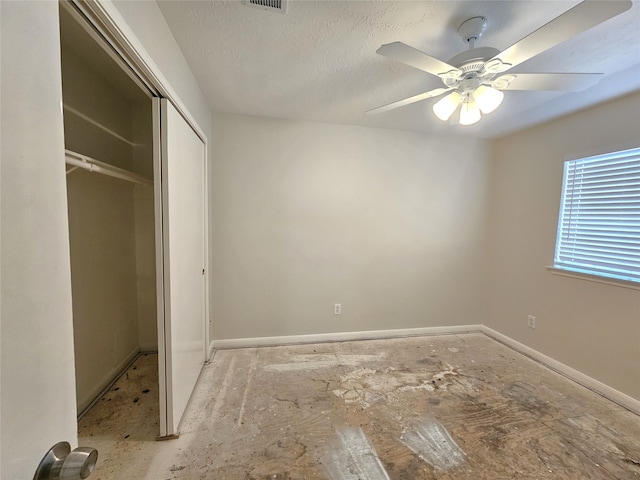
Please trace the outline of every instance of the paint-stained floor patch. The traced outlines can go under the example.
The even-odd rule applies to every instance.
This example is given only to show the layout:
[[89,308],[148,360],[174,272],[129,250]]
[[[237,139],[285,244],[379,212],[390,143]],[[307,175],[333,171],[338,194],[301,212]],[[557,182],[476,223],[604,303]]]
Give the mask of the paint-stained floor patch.
[[401,438],[403,444],[437,470],[445,470],[460,466],[464,461],[465,454],[456,443],[447,430],[441,423],[434,419],[428,419],[404,429]]
[[357,427],[345,427],[336,429],[337,443],[331,446],[325,457],[324,463],[328,474],[331,480],[389,480],[389,477],[380,459],[361,428]]

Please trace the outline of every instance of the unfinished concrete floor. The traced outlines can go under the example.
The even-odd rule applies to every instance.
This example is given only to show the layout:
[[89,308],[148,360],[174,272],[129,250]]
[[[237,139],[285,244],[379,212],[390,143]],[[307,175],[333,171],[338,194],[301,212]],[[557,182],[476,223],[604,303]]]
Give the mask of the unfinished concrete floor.
[[[91,479],[211,479],[215,480],[318,479],[338,480],[503,479],[640,479],[640,417],[620,407],[481,334],[470,334],[218,351],[211,365],[206,365],[182,424],[180,439],[157,443],[157,408],[146,404],[157,400],[157,378],[155,385],[115,386],[110,393],[80,423],[80,444],[97,447],[101,457]],[[111,411],[117,394],[122,394],[121,413]],[[137,378],[132,374],[122,382]]]

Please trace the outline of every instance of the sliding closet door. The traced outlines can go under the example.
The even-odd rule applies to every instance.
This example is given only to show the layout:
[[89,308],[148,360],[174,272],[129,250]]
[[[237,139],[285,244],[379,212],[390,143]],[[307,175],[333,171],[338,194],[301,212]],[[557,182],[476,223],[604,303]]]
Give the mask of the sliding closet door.
[[178,426],[205,360],[205,166],[205,145],[189,125],[166,99],[160,99],[160,116],[161,155],[160,167],[161,199],[157,199],[156,205],[162,209],[162,281],[164,301],[159,316],[160,355],[161,437],[178,433]]

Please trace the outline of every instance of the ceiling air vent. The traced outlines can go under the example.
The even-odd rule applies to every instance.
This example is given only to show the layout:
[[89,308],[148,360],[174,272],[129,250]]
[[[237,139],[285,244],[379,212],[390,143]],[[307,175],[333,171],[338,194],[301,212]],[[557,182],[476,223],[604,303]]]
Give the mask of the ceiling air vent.
[[248,6],[253,8],[257,8],[268,11],[275,12],[285,13],[287,5],[287,0],[245,0],[244,3]]

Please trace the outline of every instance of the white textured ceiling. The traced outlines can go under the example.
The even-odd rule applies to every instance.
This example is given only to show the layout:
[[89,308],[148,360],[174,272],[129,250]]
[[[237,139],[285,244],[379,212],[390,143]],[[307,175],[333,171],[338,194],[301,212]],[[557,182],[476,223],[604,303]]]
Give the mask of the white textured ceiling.
[[468,48],[457,34],[458,25],[472,16],[485,16],[488,20],[488,29],[475,46],[489,46],[503,50],[572,7],[580,1],[450,1],[289,0],[286,14],[247,7],[241,0],[177,1],[158,1],[161,10],[211,106],[213,111],[427,132],[444,132],[494,138],[592,105],[640,89],[640,4],[635,0],[631,9],[515,67],[511,73],[564,72],[605,73],[604,78],[595,87],[576,93],[508,91],[500,108],[473,126],[449,125],[436,119],[431,110],[433,98],[375,116],[363,114],[366,110],[443,86],[437,77],[374,53],[381,44],[400,41],[445,61]]

